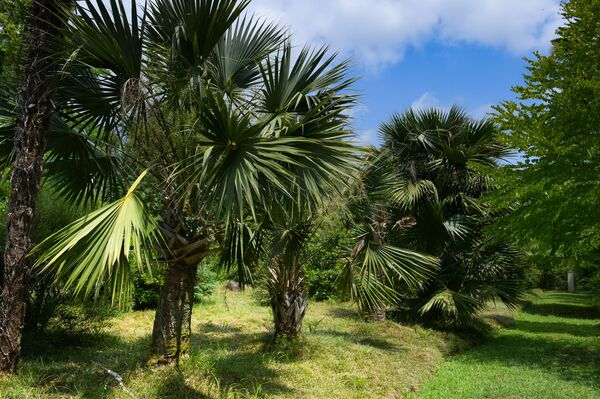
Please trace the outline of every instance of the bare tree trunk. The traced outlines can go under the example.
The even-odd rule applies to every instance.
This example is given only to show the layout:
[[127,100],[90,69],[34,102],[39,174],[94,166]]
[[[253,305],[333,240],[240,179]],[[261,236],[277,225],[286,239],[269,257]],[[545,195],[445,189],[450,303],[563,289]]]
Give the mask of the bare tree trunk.
[[24,44],[27,48],[24,80],[19,94],[18,105],[20,114],[18,118],[15,134],[16,157],[11,174],[11,195],[7,220],[8,233],[4,258],[4,274],[0,310],[0,373],[12,373],[16,371],[21,348],[21,341],[27,291],[27,282],[30,270],[26,256],[31,246],[31,232],[36,206],[36,200],[40,187],[43,158],[49,126],[54,110],[52,99],[55,91],[57,75],[57,61],[51,51],[62,37],[60,33],[62,22],[57,16],[61,8],[70,2],[67,0],[34,0],[24,35]]
[[182,262],[174,262],[169,266],[161,292],[158,306],[155,317],[152,338],[150,364],[168,363],[179,363],[181,358],[186,356],[188,352],[191,333],[191,318],[194,301],[194,289],[196,281],[197,266],[190,266]]
[[198,263],[209,254],[210,241],[202,237],[193,235],[187,238],[185,224],[182,218],[172,214],[167,221],[171,223],[162,223],[162,231],[168,242],[167,254],[170,259],[164,284],[162,288],[154,322],[152,338],[150,364],[178,364],[181,358],[187,357],[191,333],[191,318],[194,301],[194,290],[196,282]]
[[308,303],[308,297],[303,278],[296,273],[286,273],[286,268],[279,263],[278,267],[271,270],[271,280],[269,283],[270,301],[274,319],[275,335],[275,340],[282,339],[294,340],[300,335],[304,318]]

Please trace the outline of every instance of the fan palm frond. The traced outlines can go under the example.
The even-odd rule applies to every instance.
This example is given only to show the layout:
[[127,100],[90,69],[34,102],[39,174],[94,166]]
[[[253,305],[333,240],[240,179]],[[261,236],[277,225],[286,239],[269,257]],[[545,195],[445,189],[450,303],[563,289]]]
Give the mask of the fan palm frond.
[[131,293],[133,267],[130,261],[134,259],[137,269],[151,271],[152,249],[161,244],[161,237],[156,221],[136,191],[146,171],[133,183],[124,197],[97,210],[65,227],[43,241],[32,250],[31,254],[38,257],[35,264],[41,272],[53,268],[57,279],[64,280],[65,288],[72,289],[75,294],[92,295],[100,295],[103,285],[108,285],[112,293],[112,300],[123,304]]

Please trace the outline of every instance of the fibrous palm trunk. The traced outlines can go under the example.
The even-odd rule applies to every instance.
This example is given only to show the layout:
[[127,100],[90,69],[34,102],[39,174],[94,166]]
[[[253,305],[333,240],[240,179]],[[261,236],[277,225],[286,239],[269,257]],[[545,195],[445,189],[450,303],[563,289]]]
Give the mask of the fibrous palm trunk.
[[387,310],[385,305],[380,305],[372,308],[366,308],[361,309],[361,314],[365,321],[374,322],[384,322],[386,319],[386,312]]
[[280,259],[277,266],[270,270],[270,282],[269,280],[270,301],[274,319],[275,335],[276,340],[282,339],[293,340],[297,338],[301,332],[303,320],[305,315],[308,303],[308,297],[303,278],[296,272],[286,271]]
[[57,75],[57,60],[51,51],[61,39],[62,19],[58,17],[59,12],[70,0],[34,0],[26,26],[24,36],[26,55],[23,83],[19,93],[18,104],[19,112],[15,134],[15,143],[16,155],[11,174],[11,195],[7,220],[8,229],[4,259],[3,283],[0,310],[0,373],[15,372],[20,353],[22,331],[24,320],[28,278],[30,266],[26,256],[32,245],[31,233],[36,207],[36,200],[40,187],[43,158],[49,127],[54,111],[54,106],[52,100],[55,90]]
[[164,223],[162,230],[168,240],[168,250],[169,266],[166,272],[165,281],[161,291],[159,302],[155,317],[152,336],[150,364],[177,363],[188,354],[191,334],[191,318],[194,301],[194,291],[198,264],[209,252],[210,242],[204,238],[187,239],[183,233],[183,226],[180,222],[174,229]]
[[150,363],[176,363],[188,354],[191,332],[191,318],[194,299],[194,288],[196,281],[197,266],[190,266],[182,262],[175,262],[170,264],[165,277],[165,282],[162,288],[153,328]]

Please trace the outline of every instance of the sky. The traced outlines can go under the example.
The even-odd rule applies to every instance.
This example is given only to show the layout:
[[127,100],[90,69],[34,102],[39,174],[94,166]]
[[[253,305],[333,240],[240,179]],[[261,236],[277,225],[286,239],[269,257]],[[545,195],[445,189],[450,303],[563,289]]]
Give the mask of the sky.
[[532,56],[533,51],[547,52],[556,29],[563,22],[560,15],[560,0],[253,0],[249,11],[288,26],[293,36],[293,44],[301,48],[306,43],[316,46],[328,44],[331,49],[340,53],[340,59],[352,57],[352,74],[360,78],[355,86],[361,101],[352,114],[359,144],[378,144],[377,127],[395,112],[401,112],[408,108],[449,107],[454,104],[461,106],[474,117],[483,117],[490,110],[490,106],[514,97],[510,87],[521,83],[526,64],[522,57]]

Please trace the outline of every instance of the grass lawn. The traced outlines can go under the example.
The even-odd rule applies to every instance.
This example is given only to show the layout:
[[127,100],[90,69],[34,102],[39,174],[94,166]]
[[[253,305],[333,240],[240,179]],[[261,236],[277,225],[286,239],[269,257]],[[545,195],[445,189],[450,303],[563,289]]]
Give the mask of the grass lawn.
[[571,294],[560,292],[546,292],[532,298],[532,303],[516,315],[516,321],[511,325],[500,329],[483,344],[470,351],[457,355],[445,363],[434,377],[427,382],[419,395],[420,399],[459,398],[551,399],[560,398],[578,399],[600,398],[600,310],[590,304],[590,298],[583,294]]
[[407,327],[388,322],[380,326],[360,322],[352,306],[311,302],[306,318],[303,342],[290,352],[279,350],[270,346],[271,318],[267,307],[259,305],[253,293],[227,293],[220,291],[214,295],[212,303],[198,306],[194,309],[191,356],[179,369],[166,367],[148,368],[144,363],[148,348],[153,316],[152,311],[128,313],[115,318],[104,336],[74,347],[61,345],[42,337],[35,338],[26,346],[19,376],[0,379],[0,398],[132,398],[109,378],[102,368],[114,370],[122,376],[126,387],[137,397],[148,399],[169,398],[358,398],[391,398],[402,397],[418,390],[424,381],[432,376],[454,345],[461,342],[452,336],[416,327]]

